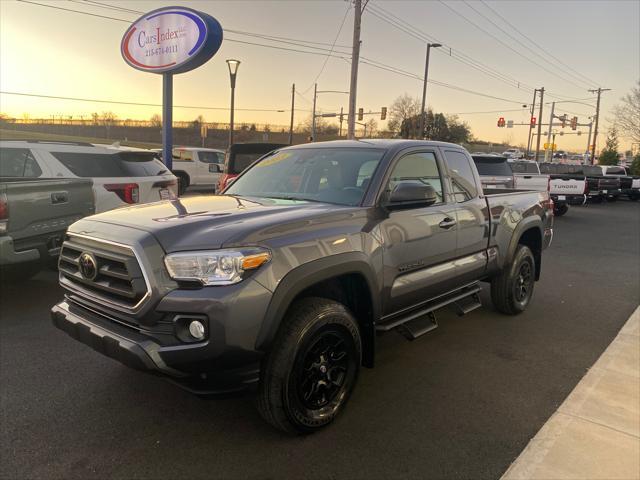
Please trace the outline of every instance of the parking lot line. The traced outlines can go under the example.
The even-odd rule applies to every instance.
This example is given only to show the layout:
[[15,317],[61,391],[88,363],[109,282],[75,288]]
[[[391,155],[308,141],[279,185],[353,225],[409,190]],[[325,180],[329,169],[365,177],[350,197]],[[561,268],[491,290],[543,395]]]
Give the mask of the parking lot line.
[[501,480],[540,479],[640,479],[640,307],[638,307],[613,341],[568,397],[529,443],[503,476]]

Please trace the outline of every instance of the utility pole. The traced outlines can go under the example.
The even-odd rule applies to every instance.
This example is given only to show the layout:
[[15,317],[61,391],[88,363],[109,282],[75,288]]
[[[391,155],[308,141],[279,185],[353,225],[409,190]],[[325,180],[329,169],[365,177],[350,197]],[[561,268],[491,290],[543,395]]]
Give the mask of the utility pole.
[[[531,118],[530,119],[530,127],[528,135],[528,141],[526,153],[526,157],[528,158],[530,153],[532,137],[532,131],[534,127],[531,124]],[[532,117],[533,117],[535,110],[535,105],[538,89],[534,89],[533,103],[532,103],[530,111],[530,117]]]
[[[551,141],[552,130],[554,117],[555,105],[556,102],[553,102],[552,104],[550,117],[548,134],[547,137],[547,143],[548,145]],[[548,149],[549,148],[545,149],[545,162],[549,161],[548,156]],[[554,135],[554,143],[555,141],[555,133]],[[552,147],[552,152],[553,150],[553,145]]]
[[312,143],[316,141],[316,110],[317,88],[317,82],[316,84],[315,82],[314,87],[313,107],[312,118],[311,139]]
[[538,133],[536,147],[536,152],[535,161],[538,162],[538,157],[540,148],[541,132],[542,120],[543,111],[544,87],[539,89],[540,95],[540,106],[538,119],[539,117],[540,121],[538,123]]
[[426,138],[426,114],[425,110],[426,106],[426,93],[427,89],[428,75],[430,56],[430,52],[431,48],[441,47],[443,45],[436,43],[432,44],[428,42],[427,47],[425,65],[425,70],[423,82],[423,91],[422,98],[421,113],[419,125],[419,138],[422,139]]
[[348,127],[347,138],[351,140],[355,138],[355,124],[357,83],[360,47],[361,15],[362,17],[362,0],[354,0],[354,25],[352,51],[351,73],[349,94]]
[[289,145],[293,145],[293,132],[295,104],[295,82],[292,86],[291,110],[290,122],[289,139]]
[[339,121],[339,137],[340,139],[342,137],[342,133],[343,117],[344,116],[343,111],[343,107],[341,107]]
[[593,138],[592,152],[590,156],[590,163],[593,165],[595,162],[595,158],[597,141],[599,121],[599,115],[600,105],[601,93],[605,91],[609,91],[612,89],[605,89],[599,88],[596,90],[589,90],[590,93],[597,93],[597,100],[596,107],[595,122]]
[[589,157],[588,157],[591,163],[591,158],[592,156],[590,152],[591,140],[592,128],[593,124],[593,120],[592,120],[589,125],[589,129],[587,145],[587,154],[589,154]]

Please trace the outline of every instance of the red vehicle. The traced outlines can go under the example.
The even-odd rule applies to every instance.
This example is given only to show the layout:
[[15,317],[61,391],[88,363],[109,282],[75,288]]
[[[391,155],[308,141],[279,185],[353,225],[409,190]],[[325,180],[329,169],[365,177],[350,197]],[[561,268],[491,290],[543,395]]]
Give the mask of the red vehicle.
[[221,192],[230,182],[247,168],[255,161],[271,151],[287,146],[286,144],[264,143],[239,143],[231,145],[226,153],[223,174],[219,180],[217,191]]

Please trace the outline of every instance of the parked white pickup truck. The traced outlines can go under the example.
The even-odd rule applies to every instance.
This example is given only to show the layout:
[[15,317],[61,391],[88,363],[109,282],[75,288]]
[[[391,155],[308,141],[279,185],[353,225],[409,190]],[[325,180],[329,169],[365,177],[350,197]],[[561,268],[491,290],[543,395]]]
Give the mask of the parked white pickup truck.
[[539,164],[533,161],[509,161],[514,175],[514,181],[516,190],[529,190],[548,191],[554,202],[554,215],[561,216],[567,213],[570,204],[581,205],[586,201],[588,188],[586,179],[584,175],[569,175],[564,165],[556,164]]
[[216,186],[222,173],[225,155],[225,151],[216,149],[189,147],[177,147],[173,149],[173,164],[172,171],[178,179],[179,187],[179,194],[183,194],[189,186],[210,187],[215,191]]

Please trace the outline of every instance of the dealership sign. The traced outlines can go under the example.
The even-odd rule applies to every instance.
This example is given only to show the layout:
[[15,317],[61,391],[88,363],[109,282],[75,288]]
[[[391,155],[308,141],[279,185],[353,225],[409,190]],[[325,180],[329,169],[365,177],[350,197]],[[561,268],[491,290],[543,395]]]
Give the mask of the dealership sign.
[[219,22],[210,15],[186,7],[165,7],[148,13],[138,19],[126,30],[121,43],[121,52],[124,59],[133,68],[152,73],[182,73],[198,67],[206,62],[218,51],[223,39],[223,31]]

